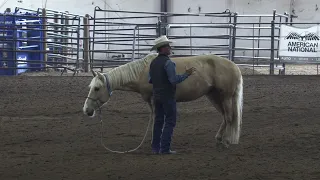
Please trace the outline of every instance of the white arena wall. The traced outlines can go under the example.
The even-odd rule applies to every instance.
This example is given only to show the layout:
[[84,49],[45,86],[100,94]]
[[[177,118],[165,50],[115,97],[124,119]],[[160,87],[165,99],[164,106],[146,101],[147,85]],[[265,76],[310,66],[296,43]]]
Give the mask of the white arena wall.
[[[193,13],[198,12],[198,7],[201,7],[201,12],[218,12],[223,11],[227,8],[240,14],[253,14],[270,13],[273,9],[277,9],[278,12],[283,12],[292,10],[294,14],[298,16],[297,21],[306,21],[317,22],[320,16],[319,9],[320,4],[318,0],[307,0],[309,1],[301,0],[195,0],[169,0],[170,4],[169,12],[183,12],[187,14],[189,7]],[[46,8],[62,11],[68,11],[74,14],[92,14],[95,6],[107,9],[138,11],[160,11],[160,0],[85,0],[81,1],[77,0],[47,0]],[[9,7],[13,8],[16,7],[20,7],[33,9],[45,7],[46,0],[0,0],[1,7],[0,10],[2,12]]]

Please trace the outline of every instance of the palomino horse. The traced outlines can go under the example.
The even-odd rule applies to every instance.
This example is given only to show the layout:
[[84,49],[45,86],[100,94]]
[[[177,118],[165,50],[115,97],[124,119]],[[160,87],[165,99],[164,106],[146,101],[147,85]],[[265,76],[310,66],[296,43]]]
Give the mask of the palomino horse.
[[[238,66],[230,60],[211,54],[209,55],[203,55],[188,57],[183,57],[171,58],[176,64],[177,74],[184,73],[186,68],[195,67],[197,71],[183,82],[177,85],[176,98],[177,102],[183,102],[195,100],[205,95],[213,105],[224,117],[220,127],[215,137],[218,144],[223,144],[227,147],[231,144],[238,144],[239,142],[242,119],[243,95],[243,81],[241,72]],[[89,116],[94,116],[96,110],[108,101],[113,91],[118,90],[132,91],[140,94],[145,102],[147,102],[151,110],[151,117],[154,118],[154,110],[152,102],[152,85],[148,83],[148,78],[149,66],[151,62],[157,55],[157,53],[147,55],[143,58],[115,68],[104,74],[92,71],[94,77],[89,86],[90,89],[82,111]]]

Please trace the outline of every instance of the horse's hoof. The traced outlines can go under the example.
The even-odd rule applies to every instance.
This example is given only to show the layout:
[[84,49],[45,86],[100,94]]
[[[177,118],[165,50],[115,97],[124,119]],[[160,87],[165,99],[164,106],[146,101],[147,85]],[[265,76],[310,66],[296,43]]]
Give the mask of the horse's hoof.
[[222,141],[222,137],[220,136],[216,136],[215,139],[216,139],[217,143],[221,143]]
[[216,147],[219,152],[222,152],[229,148],[229,145],[226,143],[222,141],[218,142],[216,142]]
[[228,140],[224,140],[223,142],[222,140],[222,144],[223,144],[225,148],[229,148],[230,144]]
[[225,143],[223,143],[224,147],[228,149],[229,148],[229,144]]
[[216,145],[216,147],[217,151],[222,152],[224,148],[224,144],[223,146],[222,142],[218,142],[217,140]]
[[220,147],[222,144],[222,138],[216,138],[216,147]]
[[216,147],[220,147],[222,143],[221,141],[217,141],[216,143]]

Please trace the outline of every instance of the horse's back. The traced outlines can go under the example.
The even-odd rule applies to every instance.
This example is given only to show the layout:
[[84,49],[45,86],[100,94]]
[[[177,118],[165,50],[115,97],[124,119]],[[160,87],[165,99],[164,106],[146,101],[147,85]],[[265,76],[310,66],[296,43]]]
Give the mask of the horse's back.
[[210,76],[221,76],[225,77],[230,76],[234,76],[238,77],[241,76],[241,72],[238,66],[233,62],[227,59],[213,54],[208,54],[210,55],[203,55],[184,57],[179,57],[171,58],[176,64],[177,73],[182,73],[188,68],[195,67],[198,71],[199,72],[206,73]]
[[179,57],[180,58],[171,58],[176,63],[177,67],[177,73],[183,73],[186,68],[196,67],[197,71],[192,79],[191,77],[189,82],[191,84],[196,84],[198,80],[199,82],[204,80],[208,83],[205,84],[210,84],[211,88],[216,88],[223,91],[227,93],[232,93],[236,87],[242,77],[241,72],[238,66],[233,62],[227,59],[213,54],[207,55],[202,55],[183,58]]

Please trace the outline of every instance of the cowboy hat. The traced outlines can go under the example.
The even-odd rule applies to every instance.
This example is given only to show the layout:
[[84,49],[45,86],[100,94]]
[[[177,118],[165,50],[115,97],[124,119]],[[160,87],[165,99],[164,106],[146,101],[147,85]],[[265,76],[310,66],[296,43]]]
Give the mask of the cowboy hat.
[[164,35],[162,36],[161,36],[154,40],[155,44],[151,49],[150,51],[155,50],[160,47],[167,44],[174,42],[170,40]]

